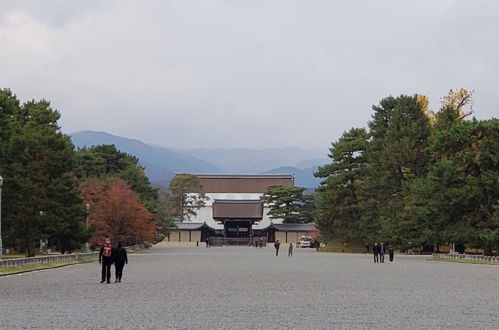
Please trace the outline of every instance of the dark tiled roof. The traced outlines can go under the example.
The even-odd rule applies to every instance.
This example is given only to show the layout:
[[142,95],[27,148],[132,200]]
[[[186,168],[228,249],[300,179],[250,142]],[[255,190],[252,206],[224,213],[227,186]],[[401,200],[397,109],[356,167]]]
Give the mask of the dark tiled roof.
[[213,218],[218,220],[237,219],[244,219],[261,220],[263,216],[263,203],[259,200],[227,200],[215,199],[213,205]]
[[294,179],[293,174],[192,174],[197,176],[202,186],[202,192],[207,193],[265,193],[268,189],[269,186],[275,185],[294,186]]

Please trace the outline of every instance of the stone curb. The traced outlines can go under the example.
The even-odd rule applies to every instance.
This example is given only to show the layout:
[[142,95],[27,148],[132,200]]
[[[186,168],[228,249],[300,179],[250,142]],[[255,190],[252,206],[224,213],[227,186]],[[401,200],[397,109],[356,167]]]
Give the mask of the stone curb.
[[20,274],[33,272],[37,271],[41,271],[59,268],[76,265],[89,263],[99,261],[97,260],[83,260],[83,261],[75,263],[71,263],[60,265],[49,267],[40,268],[34,269],[23,270],[10,273],[0,274],[0,277],[15,275],[19,275]]

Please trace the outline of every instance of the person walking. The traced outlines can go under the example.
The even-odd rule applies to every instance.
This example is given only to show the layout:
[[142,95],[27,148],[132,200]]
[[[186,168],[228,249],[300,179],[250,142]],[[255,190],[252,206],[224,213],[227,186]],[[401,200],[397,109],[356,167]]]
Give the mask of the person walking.
[[263,239],[260,235],[259,240],[259,247],[262,248],[263,244]]
[[127,253],[126,249],[122,246],[121,242],[118,242],[117,248],[115,249],[114,258],[113,257],[115,264],[115,274],[116,278],[115,283],[119,282],[121,283],[124,265],[128,263],[127,254]]
[[107,237],[106,236],[104,245],[101,248],[99,254],[99,262],[102,266],[101,281],[103,284],[106,280],[108,284],[110,283],[111,271],[111,265],[113,261],[113,248],[111,244],[111,241],[109,237]]
[[293,244],[291,243],[289,244],[288,253],[288,257],[292,257],[293,255]]
[[278,239],[274,244],[274,245],[276,252],[276,256],[278,256],[278,254],[280,246],[280,242]]
[[372,249],[374,257],[374,263],[378,263],[379,259],[378,260],[379,251],[378,244],[379,243],[375,242]]
[[381,242],[379,246],[379,259],[381,263],[384,263],[385,247],[383,242]]
[[394,246],[391,244],[389,244],[388,250],[389,258],[390,262],[393,262],[394,254]]

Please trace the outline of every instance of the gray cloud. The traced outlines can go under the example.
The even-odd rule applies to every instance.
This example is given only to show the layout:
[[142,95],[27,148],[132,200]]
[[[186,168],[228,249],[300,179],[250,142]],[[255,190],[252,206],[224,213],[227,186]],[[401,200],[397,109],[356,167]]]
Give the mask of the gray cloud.
[[479,119],[497,116],[496,78],[499,74],[499,47],[497,43],[499,5],[494,1],[463,2],[459,1],[358,1],[345,3],[332,1],[3,1],[0,16],[0,87],[10,87],[21,99],[46,98],[62,113],[61,124],[65,132],[92,129],[177,147],[250,147],[293,146],[324,149],[345,130],[366,125],[371,115],[371,106],[387,95],[422,93],[429,96],[434,109],[438,108],[438,99],[450,89],[462,87],[476,90],[475,114]]

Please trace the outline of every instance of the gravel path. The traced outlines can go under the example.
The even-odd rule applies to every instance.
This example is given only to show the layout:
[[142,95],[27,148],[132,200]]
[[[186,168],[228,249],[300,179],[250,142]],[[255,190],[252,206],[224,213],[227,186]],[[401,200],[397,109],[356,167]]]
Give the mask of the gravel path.
[[100,269],[98,263],[85,264],[0,278],[0,329],[40,328],[48,329],[324,329],[499,329],[499,266],[462,264],[427,261],[423,256],[395,256],[395,263],[374,264],[370,255],[336,254],[318,253],[310,249],[295,249],[295,256],[288,259],[285,248],[277,258],[272,248],[257,249],[246,247],[206,248],[155,248],[144,253],[132,254],[124,271],[123,284],[100,284]]

